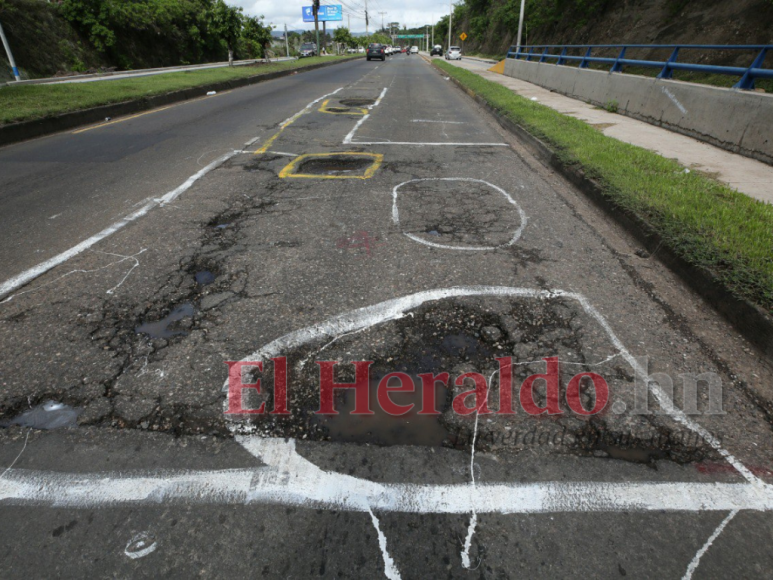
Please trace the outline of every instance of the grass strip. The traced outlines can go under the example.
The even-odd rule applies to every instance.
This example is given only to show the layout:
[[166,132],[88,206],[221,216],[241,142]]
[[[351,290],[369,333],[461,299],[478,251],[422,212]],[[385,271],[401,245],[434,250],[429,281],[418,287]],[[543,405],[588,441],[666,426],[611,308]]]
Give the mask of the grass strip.
[[551,146],[563,163],[582,169],[586,175],[598,183],[605,197],[649,224],[672,250],[688,262],[712,271],[725,286],[738,296],[748,299],[773,314],[773,206],[751,198],[699,172],[686,173],[684,167],[651,151],[608,137],[584,122],[522,97],[503,86],[461,68],[436,60],[433,64],[484,99],[502,114]]
[[51,116],[94,107],[164,94],[175,91],[230,80],[256,76],[282,70],[288,70],[334,60],[346,60],[357,56],[315,57],[275,63],[248,65],[176,72],[133,78],[76,83],[7,86],[0,88],[0,124],[6,124]]

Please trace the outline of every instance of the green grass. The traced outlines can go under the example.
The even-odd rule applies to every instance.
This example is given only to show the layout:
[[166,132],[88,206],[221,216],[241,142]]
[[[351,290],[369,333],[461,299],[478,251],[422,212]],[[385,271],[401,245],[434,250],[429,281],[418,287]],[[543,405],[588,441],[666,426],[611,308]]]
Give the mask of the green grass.
[[280,70],[292,69],[313,64],[356,57],[356,55],[339,57],[315,57],[277,63],[177,72],[144,77],[83,83],[51,84],[11,86],[0,87],[0,124],[4,124],[45,117],[78,110],[157,95],[188,88],[229,80],[260,75]]
[[671,249],[689,262],[709,269],[736,295],[748,299],[773,313],[773,206],[750,198],[709,177],[696,172],[685,173],[681,164],[645,149],[605,136],[586,123],[519,96],[508,89],[468,71],[441,61],[433,61],[435,65],[483,98],[502,114],[551,146],[564,163],[580,168],[600,185],[605,196],[621,207],[634,213],[653,227]]

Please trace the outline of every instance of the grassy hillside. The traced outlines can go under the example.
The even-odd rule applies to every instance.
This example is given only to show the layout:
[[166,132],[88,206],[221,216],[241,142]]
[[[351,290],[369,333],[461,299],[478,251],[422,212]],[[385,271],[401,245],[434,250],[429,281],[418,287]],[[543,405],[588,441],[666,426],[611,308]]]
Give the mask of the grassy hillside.
[[[773,0],[622,0],[527,0],[524,44],[590,43],[595,44],[631,43],[740,44],[773,44]],[[510,45],[515,43],[518,25],[520,0],[465,0],[455,10],[452,35],[456,38],[463,30],[470,37],[465,44],[466,51],[503,56]],[[696,54],[696,62],[710,58],[717,63],[738,62],[740,66],[750,64],[751,54]],[[448,29],[447,16],[435,28],[436,37],[446,38]],[[642,58],[650,56],[643,52]]]

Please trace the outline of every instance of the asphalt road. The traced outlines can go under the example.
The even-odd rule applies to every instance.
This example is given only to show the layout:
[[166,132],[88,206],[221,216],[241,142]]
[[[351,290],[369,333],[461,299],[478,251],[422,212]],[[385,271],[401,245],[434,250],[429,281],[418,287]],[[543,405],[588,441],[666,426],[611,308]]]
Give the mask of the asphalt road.
[[[117,223],[142,202],[190,186],[29,283],[11,290],[0,306],[0,420],[16,421],[0,433],[0,576],[358,578],[771,577],[772,455],[770,420],[746,386],[771,384],[771,372],[724,322],[569,185],[538,163],[470,99],[419,57],[398,55],[384,63],[357,61],[254,86],[74,134],[60,135],[0,150],[3,273],[10,279]],[[451,374],[451,387],[434,389],[438,415],[319,417],[318,361],[371,361],[370,406],[376,410],[378,380],[389,372]],[[511,357],[514,382],[545,371],[550,356],[560,357],[560,413],[533,416],[518,407],[513,415],[485,411],[467,397],[468,415],[454,412],[450,401],[473,385],[454,378],[477,372],[493,386],[485,402],[502,411],[497,358]],[[276,408],[273,372],[278,355],[288,357],[290,415],[225,415],[227,361],[264,361],[261,394],[246,390],[244,406]],[[596,372],[610,386],[603,412],[588,416],[569,406],[570,378]],[[586,411],[596,406],[602,396],[578,379],[574,392]],[[355,398],[350,389],[335,398],[339,409],[353,409]],[[354,382],[353,365],[340,364],[334,380]],[[551,404],[541,381],[530,401],[539,407]],[[56,418],[73,426],[47,430],[27,428]],[[694,392],[684,388],[685,378],[705,373]],[[227,154],[228,159],[189,182],[202,168]],[[665,404],[669,379],[674,380],[674,407]],[[400,393],[399,404],[426,402]]]

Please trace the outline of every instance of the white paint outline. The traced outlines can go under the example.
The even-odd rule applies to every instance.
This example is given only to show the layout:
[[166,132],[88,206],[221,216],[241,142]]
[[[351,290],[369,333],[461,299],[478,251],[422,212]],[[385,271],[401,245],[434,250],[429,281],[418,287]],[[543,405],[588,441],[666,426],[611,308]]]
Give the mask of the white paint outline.
[[424,239],[411,233],[401,232],[406,236],[412,240],[434,248],[467,251],[490,251],[499,248],[512,246],[521,236],[524,229],[528,222],[528,218],[518,203],[503,189],[486,181],[472,178],[452,177],[446,177],[442,178],[427,178],[415,179],[404,182],[394,187],[392,193],[393,202],[392,209],[392,220],[395,225],[399,226],[398,191],[401,187],[412,183],[432,181],[447,181],[452,182],[457,181],[479,183],[487,185],[503,195],[511,205],[515,206],[521,220],[519,226],[515,231],[513,236],[506,244],[502,244],[498,246],[483,246],[479,247],[471,246],[454,246],[435,243]]
[[[577,301],[586,313],[595,319],[619,353],[630,365],[638,378],[648,384],[649,390],[666,414],[676,421],[699,435],[750,483],[756,486],[767,486],[736,458],[721,446],[721,442],[704,428],[673,405],[668,396],[655,381],[646,381],[647,372],[626,348],[603,316],[590,303],[584,295],[557,289],[548,290],[499,286],[481,286],[460,286],[422,291],[337,315],[323,322],[287,334],[272,341],[242,360],[247,361],[265,360],[308,343],[320,340],[329,341],[344,333],[351,332],[403,317],[413,313],[407,312],[425,303],[448,298],[477,296],[518,297],[541,299],[560,297]],[[223,391],[228,392],[228,380],[223,384]]]
[[[365,121],[370,117],[370,112],[358,120],[351,131],[344,137],[343,145],[387,145],[410,146],[470,146],[493,147],[511,147],[506,143],[468,143],[464,142],[454,143],[445,143],[428,142],[424,143],[418,142],[396,142],[390,141],[378,142],[365,142],[353,140],[356,133]],[[371,110],[380,104],[388,89],[386,86],[374,104],[367,107]]]

